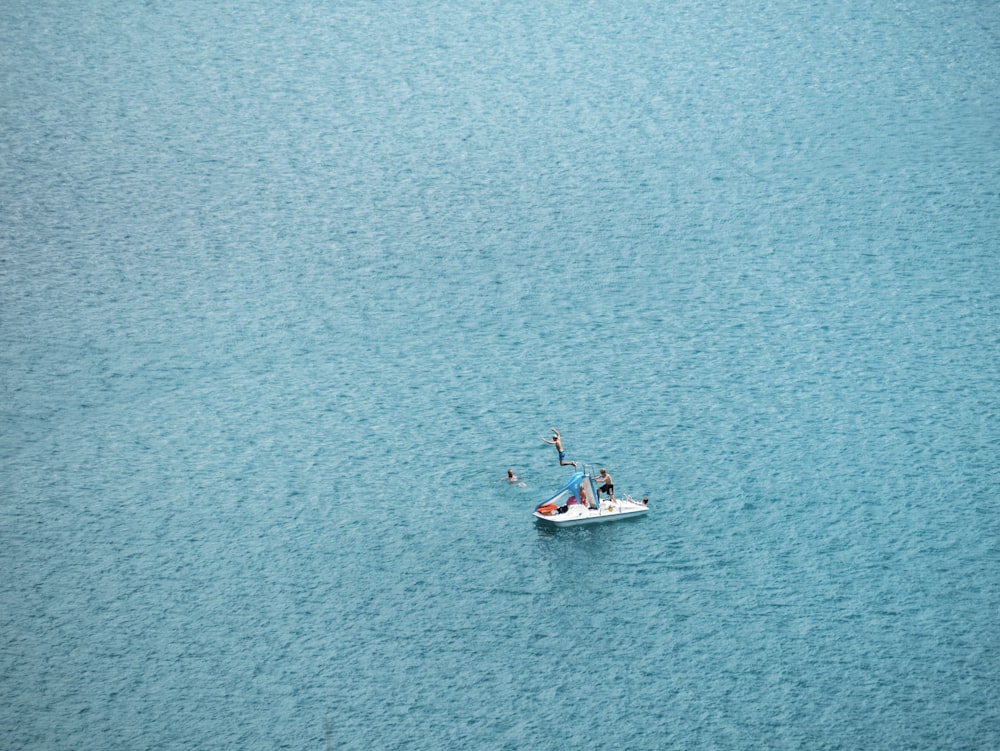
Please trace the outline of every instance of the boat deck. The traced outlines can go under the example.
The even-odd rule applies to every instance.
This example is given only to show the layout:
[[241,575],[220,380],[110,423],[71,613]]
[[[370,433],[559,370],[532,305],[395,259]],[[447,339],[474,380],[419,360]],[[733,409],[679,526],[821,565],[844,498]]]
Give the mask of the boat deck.
[[607,522],[639,517],[648,512],[648,506],[629,498],[625,499],[617,499],[613,502],[602,500],[598,509],[590,509],[581,504],[569,505],[564,513],[545,514],[538,511],[534,512],[534,516],[540,520],[559,526],[569,526]]

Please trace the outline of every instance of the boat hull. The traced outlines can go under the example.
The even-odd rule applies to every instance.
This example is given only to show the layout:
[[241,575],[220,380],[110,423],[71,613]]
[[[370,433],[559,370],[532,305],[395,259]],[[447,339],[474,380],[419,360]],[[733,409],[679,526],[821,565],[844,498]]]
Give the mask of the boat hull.
[[544,514],[537,511],[533,515],[539,520],[560,527],[577,526],[581,525],[603,523],[638,518],[645,515],[648,511],[648,507],[640,503],[622,502],[608,503],[604,501],[599,509],[589,509],[580,505],[570,506],[564,514]]

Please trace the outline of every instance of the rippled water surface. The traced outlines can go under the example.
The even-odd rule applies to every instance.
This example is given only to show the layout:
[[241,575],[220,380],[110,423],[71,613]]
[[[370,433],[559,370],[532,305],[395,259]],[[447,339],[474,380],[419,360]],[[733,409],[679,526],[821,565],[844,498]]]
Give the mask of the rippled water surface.
[[[8,3],[0,32],[0,747],[24,749],[470,748],[523,749],[995,748],[1000,746],[1000,261],[1000,102],[1000,22],[989,2],[460,2],[114,3]],[[556,532],[534,524],[530,509],[568,477],[542,436],[559,427],[570,458],[611,469],[618,492],[652,499],[646,519]],[[510,466],[522,477],[520,488],[499,481]]]

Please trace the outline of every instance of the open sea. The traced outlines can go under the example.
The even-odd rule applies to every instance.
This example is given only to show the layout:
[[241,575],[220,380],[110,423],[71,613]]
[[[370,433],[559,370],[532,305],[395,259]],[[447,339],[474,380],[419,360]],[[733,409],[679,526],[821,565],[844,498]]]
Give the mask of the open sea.
[[[1000,18],[994,1],[850,0],[502,0],[220,0],[7,0],[0,15],[0,749],[22,750],[331,749],[999,749],[1000,735]],[[649,496],[650,514],[634,522],[556,530],[537,525],[530,512],[570,476],[542,438],[559,428],[569,458],[611,471],[618,495]],[[511,467],[523,484],[500,481]]]

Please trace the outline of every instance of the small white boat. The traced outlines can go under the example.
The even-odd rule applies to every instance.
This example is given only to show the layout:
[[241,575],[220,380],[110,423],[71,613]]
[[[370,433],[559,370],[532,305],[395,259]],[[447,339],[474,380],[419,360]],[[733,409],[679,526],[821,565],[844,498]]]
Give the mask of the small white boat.
[[538,519],[557,526],[570,526],[615,521],[628,518],[636,518],[647,513],[649,509],[647,505],[628,496],[613,500],[599,500],[594,479],[589,472],[576,472],[559,491],[536,507],[533,515]]

